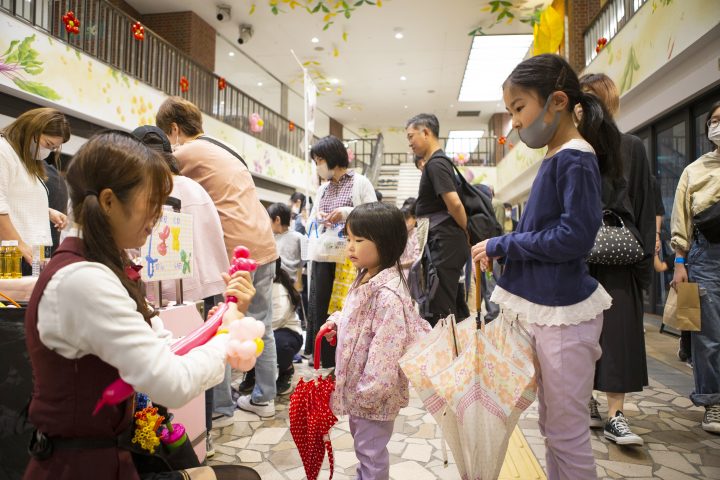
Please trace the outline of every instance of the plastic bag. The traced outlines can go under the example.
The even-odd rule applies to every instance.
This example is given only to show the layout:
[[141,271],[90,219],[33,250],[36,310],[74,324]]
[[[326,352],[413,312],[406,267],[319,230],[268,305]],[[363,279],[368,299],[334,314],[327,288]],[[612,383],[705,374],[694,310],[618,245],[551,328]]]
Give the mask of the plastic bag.
[[346,256],[346,252],[347,240],[343,233],[343,224],[336,224],[328,228],[318,224],[314,219],[308,228],[307,259],[311,261],[338,263],[344,263]]

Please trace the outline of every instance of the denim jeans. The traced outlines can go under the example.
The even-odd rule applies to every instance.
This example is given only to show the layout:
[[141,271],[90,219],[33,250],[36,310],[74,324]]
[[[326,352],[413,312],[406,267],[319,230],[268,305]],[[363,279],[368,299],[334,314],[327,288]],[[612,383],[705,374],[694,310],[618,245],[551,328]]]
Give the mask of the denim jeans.
[[[256,380],[252,396],[253,402],[265,402],[274,400],[276,393],[277,363],[276,346],[272,326],[272,288],[275,269],[274,261],[259,267],[253,274],[253,285],[256,289],[256,293],[248,309],[247,316],[262,321],[265,325],[265,332],[262,338],[264,345],[263,353],[257,359],[255,368]],[[213,388],[214,401],[214,411],[232,417],[235,407],[230,389],[231,379],[231,367],[227,365],[223,382]]]
[[701,331],[691,333],[692,356],[695,387],[689,399],[697,406],[720,405],[720,243],[710,243],[699,233],[691,248],[687,258],[687,265],[689,281],[698,283],[701,290],[700,298],[701,308]]

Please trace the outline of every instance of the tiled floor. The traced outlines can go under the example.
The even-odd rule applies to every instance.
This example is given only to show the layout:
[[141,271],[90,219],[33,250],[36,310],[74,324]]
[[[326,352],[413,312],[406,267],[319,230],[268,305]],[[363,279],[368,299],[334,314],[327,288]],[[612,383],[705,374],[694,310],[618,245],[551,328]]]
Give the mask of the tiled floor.
[[[700,427],[703,410],[692,405],[686,395],[692,388],[692,370],[675,358],[677,339],[659,333],[656,319],[648,317],[646,337],[650,386],[640,393],[628,395],[626,413],[634,432],[644,437],[645,445],[639,448],[621,448],[603,438],[601,430],[593,431],[592,444],[597,464],[598,477],[602,479],[620,479],[625,478],[675,480],[698,479],[720,479],[720,436],[705,433]],[[277,415],[273,420],[262,421],[253,414],[236,411],[234,425],[212,432],[217,452],[210,464],[240,463],[254,467],[264,480],[299,480],[305,478],[304,470],[289,431],[288,397],[276,401]],[[391,455],[391,479],[396,480],[460,480],[450,454],[450,467],[443,468],[440,432],[431,415],[426,412],[417,396],[412,395],[410,405],[402,411],[395,424],[395,432],[388,447]],[[336,462],[334,479],[341,480],[354,478],[356,461],[347,419],[342,417],[331,433]],[[537,426],[537,407],[535,403],[525,413],[519,425],[526,440],[540,464],[544,466],[544,443]],[[528,480],[541,477],[506,468],[501,477]],[[604,397],[600,395],[601,413],[606,415]],[[327,460],[320,479],[328,479]],[[297,369],[299,373],[311,373],[306,365]]]

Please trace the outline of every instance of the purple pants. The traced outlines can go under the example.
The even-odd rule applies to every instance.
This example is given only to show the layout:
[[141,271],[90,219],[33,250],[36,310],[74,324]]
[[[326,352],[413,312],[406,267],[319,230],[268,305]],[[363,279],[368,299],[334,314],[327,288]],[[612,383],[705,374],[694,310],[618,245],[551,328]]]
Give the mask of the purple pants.
[[349,420],[350,432],[353,437],[355,454],[359,461],[357,468],[357,480],[389,480],[390,461],[387,445],[393,433],[394,421],[379,421],[366,419],[350,415]]
[[596,469],[590,439],[588,403],[592,393],[595,365],[601,354],[599,339],[604,318],[601,314],[596,318],[577,325],[551,326],[530,325],[534,338],[539,367],[538,384],[539,414],[539,427],[546,440],[546,456],[548,480],[596,480]]

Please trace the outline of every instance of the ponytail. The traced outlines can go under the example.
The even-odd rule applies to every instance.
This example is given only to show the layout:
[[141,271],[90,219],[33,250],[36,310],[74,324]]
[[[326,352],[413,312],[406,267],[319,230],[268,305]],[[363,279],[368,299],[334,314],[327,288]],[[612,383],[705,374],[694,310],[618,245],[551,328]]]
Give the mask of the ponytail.
[[598,159],[600,172],[603,176],[613,179],[623,177],[623,167],[620,154],[620,148],[621,134],[602,102],[596,96],[580,91],[579,102],[582,108],[582,118],[578,126],[578,130],[584,139],[588,141],[595,151]]

